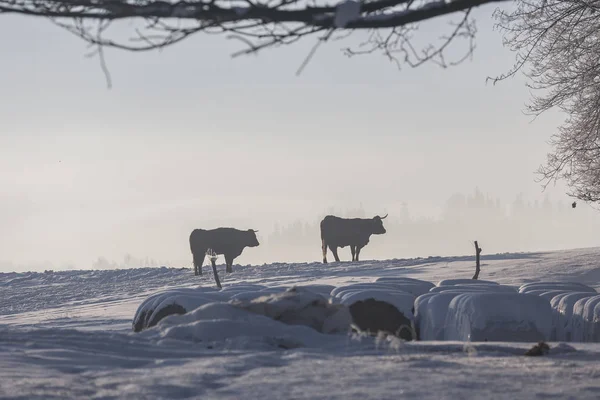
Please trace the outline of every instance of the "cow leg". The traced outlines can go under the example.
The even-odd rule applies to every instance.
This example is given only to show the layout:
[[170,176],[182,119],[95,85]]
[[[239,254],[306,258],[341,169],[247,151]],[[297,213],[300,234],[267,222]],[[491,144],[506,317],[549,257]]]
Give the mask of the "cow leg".
[[226,267],[226,273],[232,273],[232,265],[234,257],[230,255],[225,255]]
[[323,263],[326,264],[327,264],[327,245],[325,241],[326,240],[322,240],[322,245]]
[[356,254],[355,261],[359,261],[359,255],[362,248],[361,246],[356,246]]
[[337,250],[339,248],[336,246],[329,245],[329,248],[334,256],[336,262],[340,262],[340,261]]
[[193,256],[194,269],[195,275],[202,275],[202,267],[204,260],[206,251],[204,251],[200,253],[194,253]]
[[355,256],[356,246],[352,245],[350,247],[352,257],[352,261],[355,261]]

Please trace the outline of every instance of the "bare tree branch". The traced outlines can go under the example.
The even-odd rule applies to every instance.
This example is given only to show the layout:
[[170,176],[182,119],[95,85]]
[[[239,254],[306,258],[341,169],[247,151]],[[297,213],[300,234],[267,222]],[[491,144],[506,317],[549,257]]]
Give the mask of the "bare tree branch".
[[545,0],[541,1],[520,1],[512,12],[497,12],[498,25],[505,34],[505,44],[517,53],[517,61],[513,69],[497,78],[493,78],[494,83],[515,75],[519,71],[524,73],[533,92],[532,100],[527,107],[527,113],[536,116],[556,107],[568,116],[550,140],[552,152],[548,154],[546,164],[538,168],[539,180],[545,189],[552,181],[564,180],[569,188],[569,195],[589,203],[600,203],[600,0]]
[[[392,31],[385,42],[389,45],[398,44],[399,48],[385,47],[384,55],[394,58],[396,53],[403,53],[402,58],[414,66],[430,60],[446,67],[442,54],[449,43],[458,38],[467,38],[471,41],[474,35],[474,26],[466,20],[472,8],[488,3],[507,1],[503,0],[337,0],[330,4],[325,0],[319,5],[310,0],[194,0],[190,1],[134,0],[0,0],[0,14],[20,14],[50,18],[58,25],[95,46],[106,46],[133,51],[160,49],[175,44],[197,33],[227,34],[229,38],[236,38],[246,44],[246,48],[235,55],[255,53],[266,48],[291,44],[303,38],[325,32],[331,37],[334,33],[367,30],[378,36],[383,30]],[[421,51],[415,50],[410,43],[410,33],[415,31],[416,23],[458,12],[464,12],[464,18],[447,38],[446,42],[436,48],[429,46]],[[142,26],[135,26],[128,38],[111,36],[107,30],[112,24],[124,20],[142,22]],[[102,33],[96,31],[97,21],[104,21]],[[348,49],[347,55],[359,54]]]

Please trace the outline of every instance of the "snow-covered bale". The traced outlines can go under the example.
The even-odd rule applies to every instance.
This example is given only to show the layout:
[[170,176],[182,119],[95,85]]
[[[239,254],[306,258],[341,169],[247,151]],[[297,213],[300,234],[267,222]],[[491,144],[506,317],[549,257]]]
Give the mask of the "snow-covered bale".
[[439,286],[431,288],[429,292],[434,293],[439,293],[449,291],[476,292],[501,292],[516,293],[516,289],[512,287],[508,286],[501,285],[471,284],[456,284],[458,285]]
[[597,338],[595,332],[598,332],[598,325],[600,322],[600,307],[597,306],[600,304],[600,295],[596,295],[588,298],[582,298],[576,302],[573,308],[572,319],[571,323],[572,341],[577,342],[589,342],[600,341],[600,334]]
[[343,303],[344,299],[357,293],[361,293],[366,291],[371,292],[377,292],[381,293],[407,295],[412,296],[412,299],[416,297],[410,293],[395,289],[370,288],[354,288],[352,289],[348,289],[337,293],[336,296],[332,298],[332,302],[337,303]]
[[[557,340],[560,323],[561,316],[559,315],[558,308],[561,301],[564,297],[572,293],[578,293],[571,290],[563,290],[552,291],[556,293],[553,296],[542,294],[539,296],[549,300],[552,311],[552,329],[551,334],[549,340],[553,341]],[[532,294],[530,291],[526,294]]]
[[419,340],[444,340],[445,334],[445,326],[448,309],[450,302],[456,297],[463,293],[458,292],[445,292],[432,294],[425,303],[417,312],[419,312],[417,333]]
[[590,338],[589,342],[600,342],[600,302],[596,302],[594,307],[591,311],[591,316],[589,330]]
[[165,317],[176,314],[179,315],[189,312],[203,305],[213,302],[227,302],[233,299],[240,301],[248,301],[267,296],[273,293],[284,292],[288,288],[282,287],[268,287],[263,285],[249,284],[235,285],[227,286],[220,290],[210,287],[204,287],[175,289],[169,290],[152,295],[142,302],[134,316],[132,325],[132,329],[137,332],[154,326]]
[[496,341],[519,342],[545,341],[549,339],[552,327],[552,311],[548,301],[538,296],[519,293],[464,293],[457,296],[450,302],[446,318],[444,339],[448,340],[467,341]]
[[303,325],[308,326],[322,333],[348,333],[352,319],[349,311],[346,306],[330,303],[326,297],[303,287],[292,287],[284,292],[274,293],[245,302],[232,299],[231,304],[235,306],[254,313],[259,314],[290,325]]
[[571,319],[571,338],[573,342],[582,342],[584,337],[583,326],[583,310],[588,299],[588,298],[579,299],[574,305]]
[[309,284],[305,285],[302,285],[301,287],[308,290],[318,293],[328,298],[330,297],[331,290],[332,291],[335,287],[336,286],[325,284]]
[[526,293],[539,296],[546,299],[550,301],[556,296],[570,293],[574,292],[571,290],[557,289],[558,290],[544,289],[537,289],[535,290],[529,291]]
[[572,341],[572,323],[573,309],[576,302],[582,299],[588,299],[593,296],[588,292],[573,292],[562,296],[556,308],[556,315],[555,332],[555,337],[550,340],[567,341]]
[[419,330],[419,326],[421,317],[424,313],[428,302],[431,297],[436,295],[439,293],[433,293],[429,292],[419,296],[415,299],[413,308],[414,320],[415,328],[417,332],[417,336],[420,337],[418,330]]
[[578,292],[584,292],[597,293],[595,289],[586,285],[576,282],[536,282],[532,283],[528,283],[523,285],[519,288],[519,293],[527,293],[538,290],[542,289],[553,290],[560,290]]
[[202,306],[184,315],[171,316],[162,320],[157,326],[142,333],[149,336],[158,335],[161,340],[176,340],[193,342],[211,348],[220,347],[231,348],[286,349],[302,347],[322,347],[332,342],[339,341],[339,336],[323,334],[308,326],[287,324],[264,315],[258,314],[229,303],[211,303]]
[[552,297],[550,300],[550,304],[552,309],[554,310],[558,310],[558,306],[563,297],[567,296],[567,295],[572,293],[576,293],[578,292],[568,291],[562,291],[564,292],[560,292]]
[[450,286],[441,286],[432,288],[427,294],[420,296],[415,300],[415,327],[419,340],[444,340],[444,329],[446,316],[449,304],[451,300],[460,294],[465,293],[516,293],[516,288],[500,285],[475,285],[458,284]]
[[408,282],[399,282],[395,284],[394,283],[395,289],[410,293],[415,296],[419,296],[423,294],[428,292],[434,284],[423,284]]
[[483,280],[469,279],[445,279],[447,280],[442,280],[438,282],[437,286],[452,286],[460,284],[476,285],[480,285],[484,284],[489,285],[499,285],[499,283],[492,281]]
[[392,334],[406,340],[416,339],[414,330],[413,313],[415,296],[409,293],[398,291],[388,291],[380,289],[364,289],[366,290],[349,293],[341,299],[341,304],[349,307],[354,324],[359,331],[375,334],[379,332],[384,332]]
[[139,332],[155,325],[161,320],[166,317],[173,314],[183,314],[207,303],[218,301],[228,301],[230,297],[228,294],[213,288],[200,288],[186,288],[169,290],[152,295],[142,302],[134,315],[132,326],[133,332]]
[[518,287],[523,288],[546,287],[554,285],[566,285],[580,287],[590,288],[589,286],[585,284],[580,282],[570,281],[539,281],[535,282],[531,282],[525,283]]
[[272,287],[274,288],[269,288],[258,290],[260,291],[251,290],[239,292],[236,292],[231,296],[231,300],[248,301],[254,300],[254,299],[268,295],[272,293],[280,293],[286,291],[289,287]]
[[[551,290],[540,294],[538,296],[543,298],[551,302],[557,297],[561,298],[565,295],[570,293],[574,293],[573,291],[555,290]],[[594,295],[591,292],[590,295]]]
[[406,316],[412,320],[415,296],[409,293],[398,291],[389,291],[373,289],[366,289],[364,290],[355,292],[347,295],[342,298],[341,304],[351,306],[354,302],[361,301],[371,298],[376,300],[388,302],[395,307]]
[[228,293],[236,292],[251,291],[258,291],[268,289],[268,287],[263,285],[252,284],[242,283],[244,284],[239,284],[227,286],[222,288],[221,292]]
[[378,336],[379,333],[390,334],[405,340],[412,340],[416,339],[416,335],[413,322],[390,303],[372,298],[367,299],[354,302],[349,306],[353,321],[353,326],[356,331]]
[[372,283],[359,283],[347,285],[336,287],[330,292],[330,295],[335,298],[340,298],[339,293],[350,290],[360,290],[358,291],[372,289],[394,290],[398,290],[396,285],[391,284],[370,282]]
[[376,283],[393,284],[399,289],[411,293],[416,296],[420,296],[420,295],[428,292],[435,284],[431,282],[412,278],[398,277],[384,277],[376,279]]
[[[171,290],[151,296],[143,302],[138,309],[134,318],[133,327],[136,332],[155,326],[170,316],[185,314],[210,303],[230,302],[233,306],[255,314],[259,314],[285,324],[296,325],[304,325],[323,333],[333,333],[348,332],[352,321],[348,306],[330,304],[327,297],[306,288],[300,287],[293,287],[289,289],[275,287],[271,288],[253,285],[240,285],[240,287],[229,287],[225,290],[217,291],[211,288],[183,289]],[[327,287],[316,287],[322,291],[331,289]]]
[[423,284],[427,284],[435,286],[432,282],[419,279],[401,276],[384,276],[386,277],[381,277],[376,279],[376,282],[409,282]]

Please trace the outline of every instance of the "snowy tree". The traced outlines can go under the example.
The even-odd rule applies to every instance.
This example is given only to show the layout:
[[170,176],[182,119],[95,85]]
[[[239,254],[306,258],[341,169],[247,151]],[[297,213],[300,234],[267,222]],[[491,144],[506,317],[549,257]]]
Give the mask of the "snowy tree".
[[563,111],[568,117],[551,139],[552,151],[548,155],[546,164],[539,168],[540,180],[545,186],[559,179],[564,180],[570,188],[570,195],[580,200],[600,204],[600,4],[599,0],[543,0],[539,1],[520,1],[512,12],[497,12],[499,24],[505,33],[505,44],[517,53],[518,61],[514,68],[507,74],[498,78],[500,80],[513,75],[521,69],[528,78],[534,94],[527,111],[536,116],[548,110],[556,108]]

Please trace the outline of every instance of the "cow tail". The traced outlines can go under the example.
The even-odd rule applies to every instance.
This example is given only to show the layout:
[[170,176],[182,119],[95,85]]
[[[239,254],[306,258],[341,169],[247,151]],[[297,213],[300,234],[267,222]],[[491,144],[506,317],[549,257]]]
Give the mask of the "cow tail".
[[325,231],[325,219],[321,221],[320,225],[320,229],[322,244],[322,249],[323,263],[327,263],[326,254],[327,256],[327,244],[325,238],[324,229]]
[[202,274],[202,265],[204,261],[204,254],[198,254],[197,238],[198,230],[194,230],[190,236],[190,249],[193,256],[193,260],[194,270],[195,274]]

